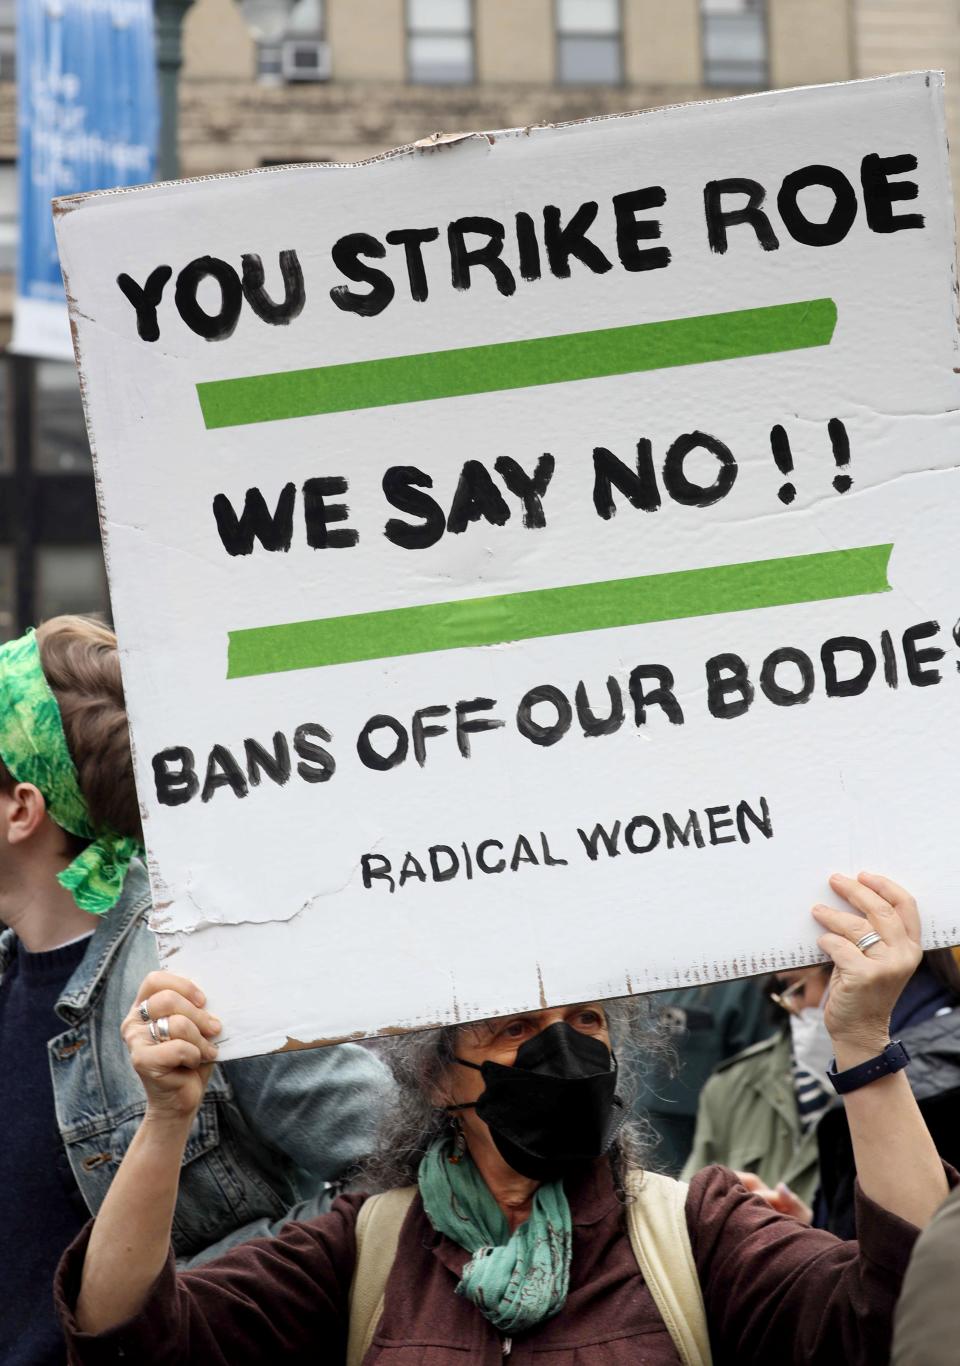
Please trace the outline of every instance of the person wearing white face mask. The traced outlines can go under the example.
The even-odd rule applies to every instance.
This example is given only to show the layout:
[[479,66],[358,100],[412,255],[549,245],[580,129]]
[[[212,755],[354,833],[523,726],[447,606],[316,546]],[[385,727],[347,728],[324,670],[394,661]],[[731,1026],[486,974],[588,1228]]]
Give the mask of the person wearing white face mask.
[[833,1099],[825,1077],[834,1051],[823,1021],[830,967],[816,966],[780,972],[768,983],[779,1014],[773,1034],[718,1066],[701,1094],[693,1147],[682,1177],[686,1180],[709,1163],[719,1162],[736,1170],[747,1187],[765,1196],[775,1208],[807,1222],[818,1183],[816,1124]]
[[[830,965],[779,972],[772,980],[771,998],[783,1012],[778,1033],[720,1065],[701,1093],[694,1147],[683,1174],[685,1180],[711,1161],[733,1166],[748,1189],[764,1197],[774,1209],[848,1239],[855,1237],[852,1149],[843,1106],[835,1097],[826,1077],[834,1051],[823,1020],[830,989]],[[960,973],[949,949],[927,951],[900,997],[892,1015],[892,1034],[903,1039],[913,1060],[910,1084],[942,1158],[953,1163],[960,1157]]]
[[829,973],[826,968],[814,967],[791,974],[780,974],[780,978],[793,977],[793,981],[772,994],[772,1000],[789,1011],[789,1023],[793,1061],[793,1083],[801,1130],[805,1134],[814,1128],[833,1100],[833,1092],[828,1089],[825,1076],[833,1057],[833,1045],[825,1025],[825,1007],[829,989]]

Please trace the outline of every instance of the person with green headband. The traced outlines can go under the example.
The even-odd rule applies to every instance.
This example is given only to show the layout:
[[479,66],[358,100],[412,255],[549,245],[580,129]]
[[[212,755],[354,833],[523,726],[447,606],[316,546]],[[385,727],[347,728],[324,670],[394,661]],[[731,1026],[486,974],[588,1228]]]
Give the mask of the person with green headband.
[[[147,1106],[123,1043],[119,1029],[143,979],[160,968],[155,940],[146,923],[151,906],[116,639],[97,621],[62,616],[0,647],[0,1188],[0,1360],[7,1366],[62,1366],[67,1354],[53,1307],[52,1284],[58,1258],[92,1213],[99,1209]],[[236,1062],[216,1068],[188,1136],[172,1243],[182,1263],[198,1262],[241,1240],[277,1230],[291,1214],[317,1213],[331,1203],[325,1184],[341,1178],[370,1149],[377,1115],[391,1087],[385,1068],[365,1049],[352,1047]]]
[[169,973],[145,982],[124,1024],[124,1038],[148,1098],[146,1115],[95,1222],[82,1233],[60,1263],[55,1294],[74,1364],[88,1366],[121,1359],[143,1366],[241,1366],[288,1361],[370,1366],[493,1366],[507,1358],[518,1366],[709,1366],[710,1362],[875,1366],[889,1356],[893,1309],[912,1245],[958,1176],[940,1162],[905,1078],[903,1045],[888,1042],[890,1011],[920,958],[920,922],[914,899],[887,878],[865,873],[830,879],[839,906],[813,908],[835,969],[825,1017],[836,1054],[828,1076],[845,1101],[858,1171],[857,1244],[779,1214],[724,1167],[707,1167],[687,1186],[647,1169],[650,1136],[629,1119],[628,1081],[617,1059],[655,1050],[642,999],[557,1006],[387,1041],[399,1093],[359,1185],[374,1195],[346,1194],[322,1217],[289,1225],[275,1241],[246,1243],[195,1271],[176,1271],[169,1243],[184,1145],[207,1085],[218,1030],[195,983]]

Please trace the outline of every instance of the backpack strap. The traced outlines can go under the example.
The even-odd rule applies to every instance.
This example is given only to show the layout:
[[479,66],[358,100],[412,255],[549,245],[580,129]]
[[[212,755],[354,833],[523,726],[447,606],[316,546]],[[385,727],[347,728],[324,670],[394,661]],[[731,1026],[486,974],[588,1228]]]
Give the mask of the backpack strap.
[[[685,1214],[687,1185],[652,1172],[632,1171],[627,1178],[627,1191],[633,1198],[626,1211],[630,1244],[646,1283],[685,1366],[713,1366],[705,1310],[690,1243]],[[401,1227],[417,1191],[411,1186],[370,1197],[359,1210],[356,1226],[356,1263],[350,1294],[349,1333],[346,1366],[361,1366],[383,1313],[386,1284],[395,1258]]]
[[356,1225],[356,1259],[349,1300],[349,1333],[345,1366],[361,1366],[383,1313],[386,1284],[395,1259],[402,1224],[417,1192],[415,1185],[391,1190],[368,1198],[359,1210]]
[[693,1257],[685,1213],[687,1185],[654,1172],[634,1170],[627,1175],[626,1190],[633,1198],[626,1208],[630,1242],[639,1267],[678,1352],[684,1366],[711,1366],[712,1359],[703,1297]]

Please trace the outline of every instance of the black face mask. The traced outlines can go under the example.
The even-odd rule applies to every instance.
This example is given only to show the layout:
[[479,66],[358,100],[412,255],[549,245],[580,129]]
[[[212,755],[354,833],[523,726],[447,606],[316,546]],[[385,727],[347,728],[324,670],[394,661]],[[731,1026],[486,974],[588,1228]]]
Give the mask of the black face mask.
[[459,1058],[455,1061],[481,1072],[486,1088],[476,1102],[449,1108],[460,1109],[475,1105],[478,1116],[487,1124],[499,1152],[514,1170],[534,1180],[553,1181],[581,1169],[609,1150],[626,1118],[621,1099],[616,1096],[617,1061],[606,1045],[559,1020],[520,1046],[513,1067],[487,1061],[479,1065]]

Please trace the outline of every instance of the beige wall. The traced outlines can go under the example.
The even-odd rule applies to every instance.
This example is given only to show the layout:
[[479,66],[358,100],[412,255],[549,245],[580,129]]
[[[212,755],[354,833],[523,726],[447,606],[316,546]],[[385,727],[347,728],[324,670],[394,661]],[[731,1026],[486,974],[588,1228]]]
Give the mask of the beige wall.
[[956,67],[960,34],[960,10],[956,0],[863,0],[857,0],[855,25],[857,45],[858,74],[865,76],[925,66],[933,60]]
[[771,84],[777,88],[846,80],[851,75],[851,41],[852,13],[850,0],[767,0]]
[[555,40],[553,0],[475,0],[477,74],[480,81],[549,84],[555,77]]
[[[477,70],[480,82],[550,85],[556,76],[555,0],[475,0]],[[622,0],[624,20],[624,62],[626,83],[665,86],[700,82],[700,33],[699,0]],[[326,0],[327,36],[331,45],[334,79],[400,82],[406,79],[405,0]],[[253,44],[234,0],[195,0],[184,24],[185,76],[191,79],[245,79],[253,72]],[[831,0],[795,0],[799,3],[824,4]]]
[[960,6],[956,0],[909,0],[908,4],[894,0],[856,0],[854,71],[857,76],[865,77],[913,69],[937,69],[946,72],[946,111],[955,196],[960,187]]
[[[404,81],[406,76],[404,0],[326,0],[327,37],[331,45],[334,79]],[[184,77],[191,80],[251,80],[255,70],[255,45],[235,0],[195,0],[184,21]]]
[[[267,161],[329,160],[352,161],[374,156],[387,149],[427,136],[436,130],[453,131],[498,128],[567,120],[662,104],[668,96],[663,87],[562,87],[525,84],[494,84],[466,87],[379,85],[359,81],[282,87],[185,82],[181,100],[181,166],[185,177],[255,167]],[[701,93],[696,86],[672,87],[668,97],[679,101],[697,98]]]
[[327,0],[327,34],[331,47],[334,80],[349,80],[402,81],[406,78],[405,11],[404,0]]
[[255,72],[255,52],[252,38],[235,0],[196,0],[184,19],[183,32],[184,74],[192,79],[205,80],[231,79],[245,81],[251,79]]
[[700,0],[622,0],[624,24],[624,55],[625,75],[628,83],[651,83],[658,86],[701,82],[700,23]]

